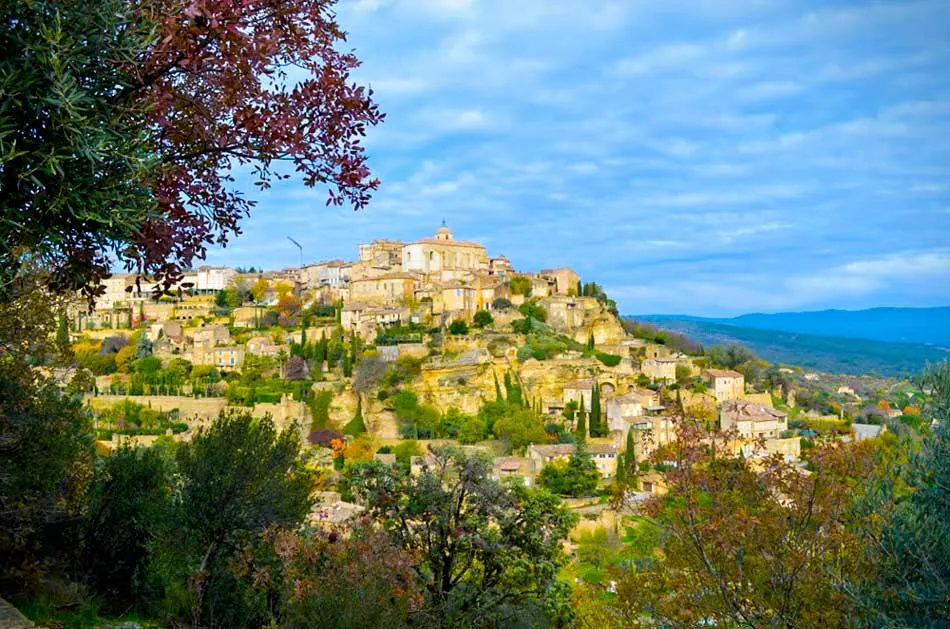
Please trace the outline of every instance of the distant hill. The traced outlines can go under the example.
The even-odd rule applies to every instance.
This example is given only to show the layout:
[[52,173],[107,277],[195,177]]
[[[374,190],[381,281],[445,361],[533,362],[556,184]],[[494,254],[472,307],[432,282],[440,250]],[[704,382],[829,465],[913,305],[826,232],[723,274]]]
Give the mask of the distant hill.
[[791,312],[771,314],[747,314],[732,318],[706,318],[675,315],[652,315],[669,319],[702,321],[765,330],[776,330],[814,335],[866,339],[895,343],[929,344],[950,346],[950,307],[928,308],[876,308],[856,311],[830,310],[807,312]]
[[[659,327],[684,333],[703,345],[709,345],[739,342],[749,347],[765,360],[797,366],[816,371],[859,375],[864,374],[899,377],[912,375],[919,372],[926,363],[950,359],[950,342],[942,346],[917,343],[890,343],[877,340],[764,329],[749,327],[707,319],[665,315],[644,315],[627,318],[653,323]],[[746,317],[769,317],[769,315],[746,315]],[[823,314],[819,313],[790,313],[795,314]]]

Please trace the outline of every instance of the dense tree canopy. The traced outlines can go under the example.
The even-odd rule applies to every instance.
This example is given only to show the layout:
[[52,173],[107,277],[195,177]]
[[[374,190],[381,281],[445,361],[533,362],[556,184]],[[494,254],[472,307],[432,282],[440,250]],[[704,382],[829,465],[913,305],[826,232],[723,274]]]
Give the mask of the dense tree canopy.
[[427,598],[428,626],[506,626],[545,627],[562,625],[571,617],[564,598],[565,586],[557,581],[557,569],[566,561],[560,547],[574,520],[557,498],[543,490],[532,491],[519,484],[505,486],[490,479],[490,462],[483,457],[466,455],[454,448],[436,448],[431,453],[431,465],[419,476],[406,476],[375,462],[353,468],[349,475],[355,492],[398,546],[415,553],[420,559],[415,574]]

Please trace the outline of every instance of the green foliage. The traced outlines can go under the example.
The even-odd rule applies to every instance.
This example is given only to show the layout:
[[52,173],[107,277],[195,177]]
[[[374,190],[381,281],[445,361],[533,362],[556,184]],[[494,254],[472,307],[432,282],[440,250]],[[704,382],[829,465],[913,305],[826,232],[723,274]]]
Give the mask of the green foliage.
[[475,326],[479,328],[483,328],[492,324],[494,320],[490,312],[486,310],[479,310],[474,314],[473,318],[473,322]]
[[582,395],[579,403],[578,403],[575,416],[576,417],[575,436],[578,442],[585,440],[588,435],[588,428],[586,414],[586,404]]
[[403,470],[410,470],[411,457],[416,456],[422,456],[424,453],[416,440],[402,440],[396,445],[392,447],[392,453],[395,454],[397,462]]
[[469,331],[467,323],[461,319],[456,319],[451,322],[448,329],[449,333],[453,335],[466,335]]
[[589,429],[591,437],[602,437],[607,435],[608,429],[601,406],[601,392],[599,383],[595,383],[592,392],[591,404],[589,420]]
[[170,429],[176,434],[187,429],[187,423],[178,421],[177,413],[156,411],[144,405],[129,399],[125,399],[98,413],[100,431],[107,431],[111,433],[134,435],[163,435]]
[[393,397],[394,412],[400,425],[400,433],[403,437],[420,438],[435,438],[443,436],[442,416],[436,408],[419,403],[418,397],[413,391],[402,391]]
[[[182,444],[176,455],[178,471],[183,480],[179,498],[178,521],[173,537],[163,540],[164,563],[173,573],[167,577],[183,585],[182,579],[198,580],[202,587],[187,596],[186,600],[195,611],[195,621],[212,618],[226,625],[252,625],[252,616],[261,611],[244,597],[244,586],[235,579],[231,566],[241,545],[260,539],[270,527],[295,528],[302,522],[312,507],[313,473],[307,470],[299,456],[300,442],[295,430],[290,428],[278,433],[270,419],[258,420],[245,413],[223,413],[209,428],[200,430],[189,443]],[[190,564],[199,568],[195,575],[181,569]]]
[[547,312],[544,307],[537,303],[532,301],[533,302],[527,302],[518,307],[518,311],[527,319],[534,319],[543,323],[547,321]]
[[538,483],[556,494],[578,497],[592,495],[596,489],[599,476],[595,463],[586,448],[585,441],[582,439],[577,441],[574,453],[566,460],[560,460],[547,464],[538,475]]
[[327,388],[316,393],[310,403],[309,408],[311,415],[311,424],[310,428],[311,432],[322,429],[328,428],[330,423],[329,409],[333,399],[333,392]]
[[504,385],[507,403],[512,406],[519,407],[523,406],[524,402],[522,396],[522,388],[518,381],[517,376],[508,371],[504,376]]
[[482,440],[486,437],[488,432],[486,422],[481,417],[469,417],[460,424],[456,437],[461,444],[471,444],[476,443]]
[[594,355],[595,355],[596,359],[606,366],[609,367],[614,367],[620,364],[622,357],[617,355],[597,351]]
[[494,422],[492,429],[496,437],[510,444],[513,449],[520,449],[532,443],[543,443],[546,439],[543,422],[536,412],[528,409],[513,407],[509,405],[505,415]]
[[37,535],[41,529],[65,520],[74,513],[90,470],[92,458],[91,422],[78,397],[67,397],[55,383],[41,378],[14,354],[0,354],[0,430],[3,445],[0,450],[0,553],[4,558],[0,563],[0,584],[12,584],[17,587],[34,578],[41,565],[35,555],[43,550]]
[[[871,612],[871,624],[878,626],[944,627],[950,619],[950,562],[950,492],[950,401],[950,361],[928,366],[919,378],[920,387],[929,393],[921,414],[925,419],[939,421],[933,433],[922,437],[911,434],[897,440],[897,452],[911,452],[906,464],[879,473],[866,497],[860,501],[862,532],[877,539],[878,543],[867,547],[869,562],[878,569],[872,578],[853,580],[847,583],[848,591],[856,593],[856,603]],[[876,526],[883,518],[883,527]]]
[[357,436],[366,433],[366,427],[363,418],[361,397],[357,395],[357,407],[353,418],[344,426],[343,430],[344,434],[351,436]]
[[492,305],[492,309],[496,311],[502,311],[510,309],[512,305],[511,301],[502,297],[500,297],[493,300]]
[[[575,520],[561,502],[545,490],[531,490],[519,484],[503,485],[491,479],[491,463],[483,456],[468,456],[455,448],[436,448],[433,452],[434,464],[417,476],[400,475],[374,462],[350,468],[348,475],[355,492],[395,545],[414,553],[420,559],[415,581],[426,597],[418,621],[424,626],[491,626],[516,617],[520,626],[537,627],[566,626],[573,615],[566,596],[568,589],[557,581],[557,571],[567,561],[560,546]],[[400,525],[408,520],[418,524],[410,527]],[[430,514],[425,518],[416,517],[420,513]]]
[[168,525],[171,512],[172,488],[172,463],[161,448],[134,449],[123,445],[102,461],[89,490],[89,503],[83,523],[83,532],[79,549],[82,570],[88,580],[98,591],[107,593],[112,600],[128,603],[140,602],[150,594],[148,590],[147,560],[150,547],[162,529]]
[[517,295],[530,296],[531,292],[531,281],[529,277],[521,275],[516,275],[511,277],[509,284],[509,287],[513,295]]
[[152,193],[144,182],[144,174],[152,167],[151,150],[138,111],[119,102],[115,96],[134,81],[131,73],[151,42],[150,26],[136,18],[136,7],[119,0],[104,0],[98,3],[39,3],[26,0],[11,0],[3,5],[4,28],[0,40],[4,53],[0,62],[0,91],[3,95],[0,123],[0,167],[5,176],[3,218],[0,222],[0,292],[6,293],[27,258],[22,252],[29,251],[49,269],[48,282],[55,291],[75,290],[110,271],[102,252],[125,247],[154,215]]
[[387,369],[386,373],[381,382],[382,386],[393,388],[403,383],[411,380],[421,375],[422,359],[406,354],[398,357],[394,364],[390,365]]

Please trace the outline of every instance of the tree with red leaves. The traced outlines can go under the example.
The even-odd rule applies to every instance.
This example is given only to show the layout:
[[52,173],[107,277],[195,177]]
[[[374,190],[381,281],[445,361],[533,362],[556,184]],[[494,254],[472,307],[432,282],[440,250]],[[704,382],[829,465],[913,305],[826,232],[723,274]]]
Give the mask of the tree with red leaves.
[[59,291],[82,288],[92,295],[96,282],[108,275],[113,255],[128,269],[169,285],[213,244],[226,244],[255,204],[236,187],[232,168],[251,169],[261,189],[289,176],[277,164],[290,164],[307,186],[328,188],[327,203],[363,208],[380,182],[371,176],[360,138],[384,117],[372,100],[372,92],[350,81],[349,74],[360,63],[353,53],[339,49],[345,38],[332,10],[335,0],[108,0],[98,3],[5,1],[2,42],[7,53],[2,61],[4,107],[0,109],[0,263],[0,289],[9,287],[26,261],[37,261],[49,271],[48,286]]

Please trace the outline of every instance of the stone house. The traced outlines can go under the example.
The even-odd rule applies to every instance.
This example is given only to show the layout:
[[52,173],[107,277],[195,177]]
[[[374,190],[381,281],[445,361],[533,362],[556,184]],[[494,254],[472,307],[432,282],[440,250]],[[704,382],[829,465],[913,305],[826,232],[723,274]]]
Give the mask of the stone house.
[[[602,478],[611,478],[616,475],[617,463],[617,456],[622,451],[614,444],[592,440],[588,440],[586,444],[588,451]],[[559,444],[541,445],[531,444],[526,451],[526,457],[532,461],[535,469],[539,472],[546,465],[552,462],[569,459],[575,450],[575,444]]]
[[503,480],[509,478],[516,478],[526,486],[530,487],[534,484],[536,473],[534,462],[529,457],[515,457],[498,457],[493,460],[492,472],[491,477],[495,480]]
[[775,439],[780,437],[782,433],[788,429],[787,418],[787,413],[761,404],[739,399],[740,400],[727,400],[721,404],[719,414],[720,427],[723,432],[734,428],[738,431],[740,438],[746,439],[769,438]]
[[594,380],[576,380],[565,385],[562,394],[562,402],[565,407],[570,402],[575,401],[579,403],[583,399],[585,411],[589,412],[591,407],[592,395],[594,384]]
[[245,344],[246,352],[248,354],[275,357],[279,355],[281,351],[288,352],[288,346],[275,343],[271,337],[266,335],[259,335],[249,338]]
[[192,334],[192,341],[196,347],[200,346],[204,348],[229,344],[231,341],[230,333],[227,327],[222,325],[204,325]]
[[569,268],[548,269],[544,269],[540,271],[539,275],[553,283],[554,293],[558,295],[567,295],[572,291],[576,293],[581,278],[578,274]]
[[191,362],[196,365],[211,365],[223,369],[235,369],[240,368],[243,364],[245,352],[244,346],[238,345],[229,345],[227,346],[194,347],[191,354]]
[[717,402],[721,403],[730,400],[736,400],[742,398],[744,394],[744,375],[734,370],[708,369],[702,374],[704,380],[710,384],[713,389]]
[[389,273],[381,275],[352,280],[349,284],[349,301],[383,305],[403,305],[413,300],[414,290],[418,287],[419,281],[415,276],[407,273]]
[[641,362],[641,371],[654,381],[662,381],[671,382],[675,380],[675,371],[676,367],[679,362],[677,358],[651,358]]
[[508,258],[503,255],[489,259],[489,275],[505,278],[514,272],[514,270]]
[[614,431],[621,431],[625,434],[633,420],[645,415],[647,409],[659,407],[659,393],[644,389],[636,389],[625,394],[613,396],[606,400],[605,406],[609,430]]

